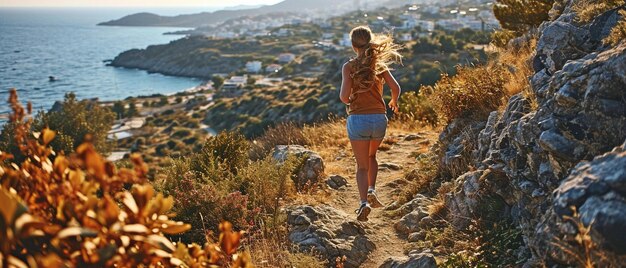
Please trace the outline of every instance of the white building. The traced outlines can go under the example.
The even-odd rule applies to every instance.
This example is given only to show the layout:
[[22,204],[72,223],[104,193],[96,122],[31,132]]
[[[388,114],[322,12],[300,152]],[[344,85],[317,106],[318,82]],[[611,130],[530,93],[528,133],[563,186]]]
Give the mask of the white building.
[[260,61],[249,61],[251,62],[247,62],[245,66],[247,71],[248,72],[253,73],[257,73],[261,71],[262,67],[262,62]]
[[409,33],[403,33],[402,35],[401,33],[400,40],[405,42],[412,41],[413,39],[411,34]]
[[222,85],[222,90],[234,90],[242,88],[245,86],[248,77],[246,75],[242,76],[234,76],[224,82],[223,87]]
[[295,61],[295,55],[291,53],[283,53],[279,55],[278,60],[281,63],[288,63],[293,61],[294,59]]
[[278,64],[271,64],[267,66],[266,65],[265,71],[268,73],[272,73],[277,72],[282,69],[282,66]]

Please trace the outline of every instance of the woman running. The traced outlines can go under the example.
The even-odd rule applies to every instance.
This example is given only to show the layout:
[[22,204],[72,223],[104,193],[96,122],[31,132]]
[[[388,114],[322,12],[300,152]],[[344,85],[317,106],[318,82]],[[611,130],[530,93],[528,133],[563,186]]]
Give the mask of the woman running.
[[391,99],[388,106],[394,112],[398,112],[398,99],[401,92],[401,88],[391,73],[389,65],[395,62],[401,63],[401,56],[398,52],[401,46],[394,44],[391,35],[374,35],[368,27],[360,26],[353,29],[350,34],[353,48],[357,56],[343,65],[342,72],[342,84],[340,92],[340,98],[347,106],[348,117],[347,122],[347,130],[357,165],[356,178],[360,196],[360,205],[356,211],[358,221],[367,221],[372,208],[384,207],[376,195],[375,187],[378,170],[376,155],[378,148],[385,136],[388,120],[386,114],[387,110],[383,97],[383,87],[385,83],[391,88]]

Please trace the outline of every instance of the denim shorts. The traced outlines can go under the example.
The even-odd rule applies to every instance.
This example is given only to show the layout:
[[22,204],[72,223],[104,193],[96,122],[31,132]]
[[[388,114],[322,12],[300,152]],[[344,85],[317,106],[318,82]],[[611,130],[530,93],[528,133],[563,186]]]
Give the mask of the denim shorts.
[[347,121],[347,128],[348,136],[350,140],[381,140],[385,137],[387,126],[388,120],[386,114],[354,114],[348,116]]

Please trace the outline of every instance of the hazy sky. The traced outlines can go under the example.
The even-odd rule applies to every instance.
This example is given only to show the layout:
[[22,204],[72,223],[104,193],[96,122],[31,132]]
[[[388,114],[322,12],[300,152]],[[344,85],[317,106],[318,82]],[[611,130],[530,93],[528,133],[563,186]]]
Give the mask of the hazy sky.
[[82,7],[89,6],[96,7],[100,6],[113,7],[125,7],[129,6],[142,7],[147,7],[170,6],[176,7],[191,6],[219,7],[242,5],[274,4],[283,1],[281,0],[0,0],[0,7]]

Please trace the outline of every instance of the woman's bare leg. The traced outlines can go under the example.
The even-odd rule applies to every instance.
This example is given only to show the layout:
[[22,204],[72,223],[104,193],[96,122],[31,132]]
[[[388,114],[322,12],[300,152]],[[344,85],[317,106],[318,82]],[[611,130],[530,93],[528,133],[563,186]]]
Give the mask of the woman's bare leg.
[[363,202],[367,200],[368,181],[369,171],[369,151],[370,141],[366,140],[351,140],[350,142],[352,146],[353,152],[356,160],[357,166],[356,178],[359,191],[360,199]]
[[369,160],[368,183],[368,186],[373,188],[375,187],[378,171],[378,164],[376,155],[379,147],[382,142],[382,140],[370,140],[369,145],[369,152],[368,156]]

